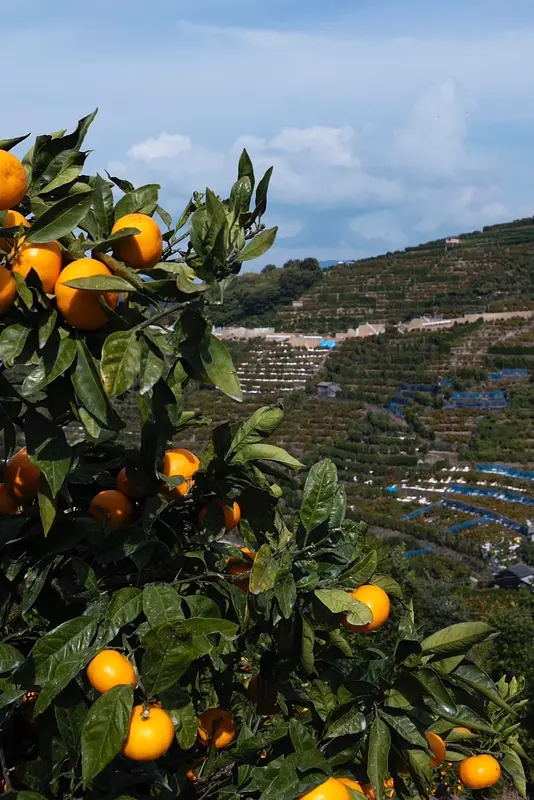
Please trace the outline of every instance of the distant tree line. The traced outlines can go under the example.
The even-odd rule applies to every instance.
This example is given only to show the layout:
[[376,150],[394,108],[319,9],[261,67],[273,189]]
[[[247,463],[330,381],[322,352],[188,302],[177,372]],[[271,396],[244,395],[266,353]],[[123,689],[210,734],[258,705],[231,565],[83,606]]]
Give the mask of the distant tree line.
[[[280,268],[273,264],[266,265],[260,273],[245,273],[236,278],[231,290],[221,304],[210,305],[210,316],[216,326],[244,326],[249,327],[270,326],[275,324],[278,310],[298,298],[323,278],[323,272],[317,259],[309,257],[302,259],[291,259]],[[212,302],[218,298],[212,297]]]

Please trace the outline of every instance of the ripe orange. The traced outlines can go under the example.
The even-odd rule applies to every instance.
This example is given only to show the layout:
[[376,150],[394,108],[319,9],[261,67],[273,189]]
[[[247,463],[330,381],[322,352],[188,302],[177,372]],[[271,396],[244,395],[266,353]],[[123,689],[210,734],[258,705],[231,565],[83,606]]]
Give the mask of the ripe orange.
[[[1,225],[2,228],[15,228],[21,225],[27,228],[31,227],[29,221],[19,212],[15,210],[8,210],[4,217],[3,223]],[[8,252],[12,249],[14,240],[10,238],[0,238],[0,250]]]
[[174,738],[174,725],[170,716],[167,712],[158,706],[152,705],[145,710],[144,705],[136,705],[132,711],[128,733],[122,749],[123,755],[133,760],[140,761],[148,761],[157,759],[164,755],[170,747]]
[[[227,569],[228,573],[232,575],[242,575],[250,572],[252,566],[249,562],[255,560],[256,554],[246,547],[240,549],[249,561],[242,561],[236,558],[232,557],[228,560]],[[242,592],[249,592],[249,585],[250,579],[248,575],[244,578],[235,582],[235,584]]]
[[134,668],[128,658],[115,650],[107,649],[100,652],[92,659],[87,668],[87,677],[93,688],[101,694],[108,691],[112,688],[119,685],[130,685],[135,687],[136,683],[136,677]]
[[8,485],[4,483],[0,483],[0,516],[10,516],[17,515],[19,512],[18,504]]
[[0,314],[4,314],[12,305],[16,296],[16,283],[10,271],[5,267],[0,265]]
[[346,618],[342,620],[344,625],[350,630],[356,632],[363,632],[372,631],[382,626],[387,620],[389,616],[391,606],[389,598],[387,594],[382,588],[371,584],[367,584],[359,587],[352,593],[352,597],[367,605],[373,615],[372,621],[364,625],[353,625],[347,622]]
[[101,296],[112,309],[116,308],[118,301],[118,294],[110,292],[104,293],[72,288],[65,285],[68,281],[100,275],[111,275],[110,271],[105,265],[94,259],[89,258],[77,259],[65,267],[62,271],[55,285],[56,300],[58,309],[65,320],[75,328],[85,330],[98,330],[104,327],[108,321],[108,316],[99,301]]
[[30,460],[27,453],[27,448],[24,447],[11,457],[7,463],[5,471],[5,480],[15,498],[25,503],[30,502],[37,496],[41,472]]
[[[239,523],[241,519],[241,510],[239,504],[235,501],[231,507],[225,504],[224,504],[222,500],[217,500],[213,502],[222,509],[224,517],[226,530],[229,531],[236,527]],[[202,523],[208,511],[208,506],[204,506],[199,513],[198,517],[200,523]]]
[[41,244],[25,243],[23,237],[19,242],[12,259],[12,271],[26,278],[32,268],[40,278],[44,293],[52,294],[62,267],[62,252],[59,243],[55,241]]
[[185,480],[169,492],[178,496],[185,496],[191,490],[194,485],[193,475],[197,472],[200,462],[195,454],[185,449],[177,449],[166,451],[164,458],[163,467],[163,474],[168,477],[182,476]]
[[394,779],[390,777],[384,781],[385,797],[389,798],[393,797],[395,793],[394,783]]
[[458,734],[463,734],[467,737],[469,737],[473,736],[472,732],[468,729],[465,727],[456,727],[454,728],[453,728],[452,732]]
[[136,488],[127,477],[126,472],[126,468],[123,468],[119,473],[116,480],[116,489],[130,499],[140,499],[145,494]]
[[445,759],[446,751],[446,746],[442,738],[438,735],[429,731],[425,733],[425,737],[434,756],[431,760],[430,764],[433,769],[441,765]]
[[12,206],[16,206],[21,202],[25,195],[27,190],[27,178],[26,173],[22,164],[16,156],[4,150],[0,150],[0,210],[10,209]]
[[346,785],[340,780],[331,777],[318,786],[299,798],[299,800],[351,800],[351,795]]
[[152,217],[141,213],[130,213],[119,219],[112,228],[112,235],[126,228],[136,228],[141,232],[116,242],[113,247],[114,256],[122,261],[128,266],[135,269],[150,269],[161,260],[163,248],[162,234],[158,225]]
[[225,748],[235,739],[237,728],[236,722],[230,713],[220,708],[213,708],[207,710],[199,715],[198,720],[198,737],[199,743],[207,747],[213,747],[218,750]]
[[131,502],[122,492],[115,490],[104,490],[97,494],[90,503],[89,512],[92,517],[101,523],[106,527],[112,529],[118,529],[129,525],[133,517],[133,507]]
[[39,691],[34,689],[35,690],[29,690],[22,696],[21,701],[22,705],[28,705],[33,706],[36,702],[39,696]]
[[499,762],[492,756],[488,754],[482,754],[480,755],[472,756],[462,761],[459,767],[459,779],[466,788],[473,789],[481,789],[488,788],[497,783],[501,776],[501,768]]

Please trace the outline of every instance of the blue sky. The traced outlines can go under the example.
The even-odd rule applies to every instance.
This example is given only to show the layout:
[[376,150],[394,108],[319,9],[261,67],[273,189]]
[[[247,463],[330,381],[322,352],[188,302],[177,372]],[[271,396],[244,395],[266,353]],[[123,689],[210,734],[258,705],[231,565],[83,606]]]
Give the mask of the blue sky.
[[2,74],[11,76],[2,107],[2,138],[30,131],[35,134],[69,126],[97,105],[101,110],[87,141],[93,169],[107,169],[136,183],[160,181],[163,204],[177,216],[193,190],[209,186],[226,195],[233,178],[240,148],[247,146],[259,171],[275,165],[267,223],[280,225],[280,237],[270,254],[250,268],[312,254],[321,259],[355,258],[477,228],[483,225],[534,214],[534,5],[531,0],[298,0],[156,0],[142,3],[129,0],[68,1],[22,0],[3,10]]

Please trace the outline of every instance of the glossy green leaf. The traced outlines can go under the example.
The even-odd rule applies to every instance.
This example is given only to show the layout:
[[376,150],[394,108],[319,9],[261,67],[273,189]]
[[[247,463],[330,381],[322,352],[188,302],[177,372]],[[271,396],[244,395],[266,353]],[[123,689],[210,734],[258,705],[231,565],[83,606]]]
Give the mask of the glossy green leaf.
[[58,239],[72,231],[86,215],[91,205],[92,199],[92,192],[89,188],[87,191],[69,195],[55,203],[34,222],[25,237],[25,242],[42,243]]
[[422,644],[424,652],[432,652],[442,654],[452,654],[466,652],[475,645],[486,640],[493,632],[493,627],[482,621],[464,622],[455,624],[438,631],[425,639]]
[[367,771],[370,782],[374,788],[377,800],[382,800],[384,793],[384,784],[388,771],[388,762],[391,743],[391,737],[389,729],[385,722],[378,716],[374,720],[370,729],[367,762]]
[[44,536],[46,537],[50,531],[55,520],[57,509],[57,503],[48,484],[44,478],[41,478],[37,497],[39,510]]
[[54,709],[55,717],[59,733],[70,754],[74,756],[77,752],[80,741],[83,724],[87,715],[88,709],[84,702],[80,702],[75,705],[64,707],[56,705]]
[[142,613],[142,591],[134,587],[125,587],[115,593],[108,607],[104,623],[104,633],[102,638],[105,643],[109,642],[115,637],[122,627],[134,621]]
[[352,597],[351,593],[343,590],[335,589],[319,589],[314,591],[316,596],[332,613],[338,614],[345,613],[349,622],[354,625],[364,625],[372,620],[372,612],[366,605]]
[[45,557],[30,568],[25,575],[24,586],[21,605],[22,613],[25,613],[31,608],[38,597],[46,581],[53,564],[53,560],[49,557]]
[[288,573],[280,579],[276,581],[275,588],[275,594],[281,614],[285,619],[289,619],[292,615],[293,609],[297,599],[297,591],[295,581],[292,573]]
[[43,353],[41,362],[38,367],[25,378],[22,387],[22,395],[29,396],[43,389],[59,377],[63,376],[73,363],[77,353],[76,341],[69,337],[65,337],[51,344]]
[[96,633],[99,618],[88,615],[74,618],[65,622],[43,635],[35,644],[30,655],[36,670],[35,675],[36,684],[41,685],[49,679],[57,664],[71,655],[84,650],[90,646]]
[[174,587],[168,584],[150,584],[144,587],[142,594],[142,605],[143,611],[150,625],[154,628],[164,624],[171,623],[177,619],[183,619],[184,615],[180,596]]
[[359,561],[352,565],[343,575],[343,582],[352,588],[356,588],[368,582],[375,572],[377,564],[377,552],[373,549]]
[[112,397],[122,394],[132,387],[139,373],[141,363],[142,347],[135,331],[121,331],[114,333],[107,337],[102,350],[101,373],[105,390],[108,395]]
[[194,661],[210,652],[213,646],[205,635],[192,636],[181,624],[172,623],[158,626],[145,634],[142,641],[145,651],[142,661],[142,678],[145,688],[149,689],[152,693],[157,694],[175,685]]
[[203,340],[200,346],[199,351],[201,361],[206,374],[213,384],[234,400],[242,401],[242,394],[238,377],[229,352],[223,342],[219,340],[216,336],[210,334],[210,337]]
[[248,153],[245,148],[242,150],[238,164],[238,180],[245,177],[249,179],[251,187],[251,193],[254,188],[255,182],[254,170],[252,162]]
[[30,133],[22,136],[16,137],[9,139],[4,139],[0,140],[0,150],[9,151],[15,147],[20,143],[29,137]]
[[80,402],[101,427],[112,430],[120,429],[124,425],[113,409],[110,404],[93,358],[83,340],[79,339],[77,343],[77,354],[76,369],[72,376],[72,382],[77,396]]
[[312,466],[306,480],[300,512],[301,521],[306,531],[310,532],[328,519],[331,513],[337,490],[337,470],[335,464],[329,459],[325,459]]
[[303,468],[303,464],[281,448],[273,445],[259,443],[249,445],[242,447],[232,459],[233,463],[239,464],[251,461],[273,461],[293,469]]
[[14,672],[26,659],[18,649],[8,644],[0,644],[0,675]]
[[137,288],[127,281],[122,278],[115,275],[96,275],[96,276],[72,279],[63,284],[72,288],[81,289],[85,291],[106,292],[119,292],[123,293],[137,291]]
[[358,704],[348,704],[337,708],[329,717],[328,724],[325,735],[328,738],[335,738],[343,736],[359,734],[366,730],[366,718],[360,709]]
[[98,228],[98,234],[100,238],[106,237],[110,233],[113,223],[113,208],[114,202],[112,190],[110,184],[106,181],[97,173],[94,184],[93,193],[93,206]]
[[277,405],[267,406],[259,408],[252,414],[250,418],[240,425],[231,442],[231,450],[234,454],[243,447],[260,442],[275,432],[283,422],[284,414],[281,405]]
[[156,184],[148,184],[128,192],[117,202],[114,212],[115,222],[127,214],[140,213],[151,214],[156,208],[158,201],[158,194],[160,186]]
[[82,774],[84,786],[88,785],[113,759],[120,751],[127,735],[133,703],[133,689],[129,686],[116,686],[98,698],[90,708],[84,723],[81,735],[82,765]]
[[315,709],[318,715],[324,722],[336,706],[337,702],[336,698],[327,682],[320,680],[314,680],[308,692],[309,698]]
[[12,367],[16,359],[23,351],[31,331],[31,327],[22,323],[14,323],[3,328],[0,334],[0,357],[7,366]]
[[427,744],[425,737],[410,718],[401,714],[388,714],[382,711],[381,719],[386,722],[389,727],[410,744],[421,747],[426,748]]
[[373,585],[379,586],[381,588],[390,596],[395,597],[399,599],[403,599],[403,592],[401,587],[397,581],[388,575],[377,574],[373,572],[367,580]]
[[46,711],[52,702],[69,684],[86,666],[96,653],[95,648],[87,648],[70,654],[61,659],[56,665],[51,675],[42,688],[36,701],[34,712],[36,716]]
[[464,663],[458,666],[454,671],[454,676],[478,693],[483,695],[496,705],[511,714],[516,713],[512,707],[502,699],[492,679],[480,668],[474,664]]
[[33,464],[41,470],[45,477],[53,497],[57,496],[69,472],[72,462],[72,452],[66,438],[64,430],[39,412],[30,409],[25,416],[25,431],[29,457]]
[[142,349],[139,378],[140,382],[139,390],[141,395],[147,393],[157,382],[163,376],[166,366],[163,354],[160,349],[149,336],[143,333],[139,339]]
[[275,584],[279,569],[279,563],[272,557],[271,548],[267,545],[262,545],[257,554],[252,566],[249,588],[252,594],[259,594],[273,588]]
[[270,229],[267,229],[256,235],[253,240],[249,242],[239,254],[238,261],[242,262],[255,259],[265,254],[273,245],[279,228],[276,226]]
[[301,616],[302,629],[301,638],[301,652],[300,659],[302,667],[307,675],[311,674],[314,670],[315,659],[314,658],[315,633],[313,627],[305,618]]
[[198,731],[198,719],[193,705],[190,703],[178,709],[173,709],[172,713],[175,723],[178,722],[176,733],[176,738],[181,749],[186,750],[190,749],[196,742]]

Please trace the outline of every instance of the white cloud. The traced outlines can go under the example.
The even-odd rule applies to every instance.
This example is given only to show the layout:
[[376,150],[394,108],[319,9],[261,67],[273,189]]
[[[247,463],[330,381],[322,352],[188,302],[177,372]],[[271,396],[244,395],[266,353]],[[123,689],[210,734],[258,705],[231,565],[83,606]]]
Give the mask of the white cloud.
[[143,161],[148,164],[155,159],[164,158],[173,158],[182,154],[189,153],[192,149],[193,145],[190,137],[177,134],[170,135],[165,132],[156,137],[150,137],[139,143],[132,146],[128,151],[127,155],[130,159]]
[[356,233],[366,240],[380,240],[387,243],[397,248],[400,248],[407,244],[407,237],[395,214],[391,211],[382,211],[378,212],[359,215],[350,222],[350,228]]

